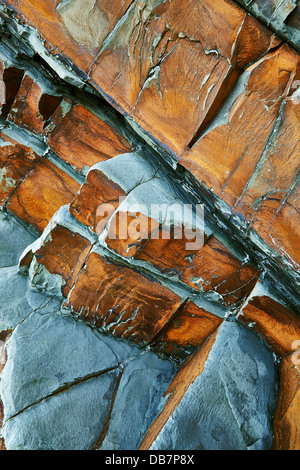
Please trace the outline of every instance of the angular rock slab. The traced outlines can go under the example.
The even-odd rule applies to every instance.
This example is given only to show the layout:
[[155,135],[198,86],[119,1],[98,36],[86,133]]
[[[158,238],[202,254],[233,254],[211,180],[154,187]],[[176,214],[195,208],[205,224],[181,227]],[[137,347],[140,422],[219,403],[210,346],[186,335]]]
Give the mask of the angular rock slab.
[[[273,450],[300,450],[300,436],[299,427],[300,405],[300,372],[299,368],[300,362],[300,352],[299,350],[282,359],[279,368],[280,384],[279,393],[279,397],[276,410],[274,415],[273,426],[274,437],[273,442]],[[298,347],[300,346],[300,341],[297,341]]]
[[267,144],[280,112],[280,108],[283,101],[287,96],[295,91],[292,87],[293,83],[298,80],[300,71],[298,61],[298,55],[290,48],[284,44],[255,63],[246,70],[241,77],[234,91],[220,110],[219,114],[191,149],[184,153],[179,161],[186,168],[200,181],[204,182],[208,188],[212,188],[215,193],[231,208],[235,208],[247,185],[249,178],[253,174]]
[[[2,3],[14,9],[14,11],[23,21],[34,25],[45,42],[49,52],[56,55],[58,59],[67,57],[83,71],[88,71],[103,41],[126,11],[132,0],[113,1],[108,3],[103,0],[87,0],[83,3],[77,0],[73,1],[65,0],[62,1],[58,0],[51,1],[47,0],[41,0],[37,3],[33,0],[23,0],[16,5],[14,1],[10,0],[4,0]],[[35,39],[35,35],[30,31],[33,36],[32,41]]]
[[35,311],[49,311],[52,307],[59,309],[61,301],[49,297],[37,292],[31,290],[28,278],[21,275],[18,271],[18,266],[0,268],[0,296],[2,301],[0,308],[0,332],[7,332],[12,330],[22,321],[28,316]]
[[[98,377],[83,383],[56,396],[51,399],[47,399],[33,407],[28,409],[8,423],[4,429],[4,440],[8,450],[84,450],[90,448],[106,418],[110,400],[112,396],[117,376],[117,372],[110,372],[104,376]],[[85,398],[84,405],[81,401]]]
[[62,205],[69,204],[73,199],[81,185],[71,176],[48,159],[45,159],[38,164],[18,187],[11,197],[7,205],[8,209],[25,223],[33,226],[36,231],[40,233],[45,229],[52,217]]
[[131,146],[129,142],[120,135],[118,131],[83,105],[69,102],[65,99],[58,108],[51,118],[51,124],[45,129],[45,133],[49,147],[65,161],[69,164],[77,171],[83,173],[85,169],[93,165],[130,150]]
[[[103,45],[90,71],[90,83],[100,90],[113,105],[130,114],[141,127],[178,156],[194,137],[198,129],[208,121],[232,88],[239,74],[239,69],[258,58],[270,48],[270,33],[255,20],[230,1],[204,1],[190,0],[185,2],[184,9],[181,2],[177,0],[170,2],[159,0],[145,1],[141,0],[133,3],[124,20]],[[249,34],[255,38],[250,47],[247,38]]]
[[141,345],[145,345],[152,341],[160,331],[173,316],[184,299],[165,285],[149,275],[127,267],[118,263],[104,255],[99,248],[94,248],[89,255],[74,287],[68,297],[67,304],[75,314],[79,315],[87,322],[104,331],[136,342]]
[[43,130],[48,118],[50,117],[58,106],[62,98],[49,95],[42,90],[41,84],[36,81],[30,74],[26,73],[23,78],[20,88],[16,96],[8,117],[8,120],[12,121],[18,126],[36,134],[40,134]]
[[38,155],[28,146],[23,145],[10,138],[2,132],[0,134],[0,201],[1,207],[4,206],[17,187],[21,184],[23,180],[32,170],[36,166],[40,160],[40,156]]
[[196,305],[193,301],[186,301],[179,309],[174,319],[160,334],[152,345],[156,351],[160,350],[171,354],[172,356],[184,358],[189,352],[189,354],[193,352],[207,340],[221,324],[223,320],[222,318],[215,314],[213,308],[209,311]]
[[18,264],[19,258],[27,246],[34,242],[35,238],[30,232],[14,219],[6,214],[0,211],[0,267],[6,267],[16,265]]
[[154,416],[158,410],[158,405],[161,405],[161,393],[167,382],[171,381],[171,377],[173,370],[169,363],[165,361],[159,361],[155,355],[147,352],[128,362],[125,372],[121,378],[110,418],[110,422],[107,433],[99,450],[126,450],[137,449],[152,422]]
[[45,292],[50,295],[59,297],[63,295],[67,296],[75,281],[86,259],[94,241],[88,232],[82,229],[69,212],[68,206],[62,206],[54,215],[39,239],[27,247],[22,254],[19,261],[19,271],[25,274],[29,271],[29,276],[30,282],[33,288]]
[[[62,314],[52,311],[41,315],[37,312],[18,325],[6,343],[6,363],[1,375],[1,398],[4,410],[4,426],[2,431],[7,450],[71,450],[92,449],[102,442],[107,432],[110,416],[114,432],[109,433],[110,444],[119,448],[126,444],[127,426],[116,427],[114,407],[122,407],[125,421],[130,424],[131,434],[128,444],[137,447],[142,439],[141,430],[146,432],[145,426],[149,425],[158,413],[160,399],[174,376],[175,369],[171,362],[160,359],[149,351],[143,352],[137,347],[98,333],[81,322],[76,321],[66,313]],[[128,394],[127,407],[119,399],[118,390],[119,386],[121,391],[121,400],[125,398],[121,390],[125,388]],[[140,387],[137,395],[137,379]]]
[[285,306],[282,302],[269,291],[263,283],[258,282],[240,311],[237,315],[237,319],[243,324],[248,326],[263,339],[270,349],[279,357],[283,357],[290,354],[300,347],[300,319],[299,315]]
[[300,21],[300,15],[299,11],[300,7],[298,0],[280,1],[282,0],[234,0],[239,4],[240,4],[252,14],[274,30],[278,34],[293,45],[300,52],[300,33],[299,29]]
[[250,331],[232,322],[225,321],[197,353],[190,357],[173,381],[166,394],[167,401],[165,407],[150,429],[141,446],[142,450],[242,450],[253,449],[257,450],[270,449],[272,445],[271,419],[276,403],[276,373],[272,355],[259,339]]

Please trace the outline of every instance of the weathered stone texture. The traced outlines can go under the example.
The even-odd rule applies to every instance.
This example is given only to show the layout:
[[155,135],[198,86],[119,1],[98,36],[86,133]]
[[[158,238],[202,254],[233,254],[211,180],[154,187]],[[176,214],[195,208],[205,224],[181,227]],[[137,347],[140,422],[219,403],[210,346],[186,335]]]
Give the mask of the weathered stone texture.
[[260,335],[279,357],[291,354],[295,349],[295,345],[298,341],[300,345],[300,321],[299,316],[280,303],[277,299],[271,297],[268,292],[259,292],[259,289],[255,288],[238,314],[238,320],[242,323],[251,326],[252,329]]
[[[187,146],[201,126],[209,120],[232,88],[240,72],[246,64],[258,58],[269,49],[272,35],[257,22],[248,16],[231,2],[220,1],[208,2],[189,1],[183,11],[181,1],[166,2],[161,0],[148,2],[142,1],[136,2],[119,28],[102,48],[90,72],[91,81],[135,119],[144,129],[178,155]],[[255,47],[249,47],[248,39],[250,35],[255,37]],[[193,10],[192,21],[188,13]]]
[[1,142],[0,152],[1,156],[1,185],[0,189],[1,203],[2,207],[7,202],[10,197],[23,180],[35,167],[40,160],[40,158],[31,148],[22,145],[12,139],[11,139],[2,133],[0,134]]
[[[271,421],[263,419],[260,423],[254,421],[259,418],[258,409],[274,409],[276,402],[274,391],[275,372],[270,352],[262,345],[254,334],[231,323],[225,322],[210,338],[182,367],[167,390],[165,407],[152,425],[140,448],[144,450],[231,450],[262,449],[268,447],[272,441]],[[248,372],[243,380],[237,380],[245,366]],[[234,391],[230,385],[234,382],[238,385]],[[234,347],[236,354],[232,354]],[[232,421],[232,414],[236,417]]]
[[0,208],[0,450],[156,450],[163,451],[300,449],[299,426],[299,362],[300,358],[299,281],[299,132],[300,81],[299,2],[226,0],[117,0],[5,1],[0,1]]
[[149,343],[176,311],[182,302],[180,297],[148,275],[143,275],[131,269],[118,265],[94,251],[89,256],[77,280],[76,284],[69,297],[68,302],[72,309],[96,326],[115,335],[133,339],[139,343]]
[[[300,410],[299,389],[299,350],[291,355],[287,356],[281,361],[279,369],[280,377],[279,397],[276,410],[274,416],[273,427],[274,431],[273,450],[299,450],[300,445],[299,426],[298,427]],[[298,339],[298,347],[300,343]]]
[[42,232],[46,227],[51,218],[60,207],[71,202],[80,187],[79,183],[49,160],[43,160],[28,176],[12,195],[7,204],[7,208],[23,221],[33,226],[38,232]]
[[49,126],[45,131],[49,147],[61,157],[64,161],[68,163],[77,170],[84,170],[85,167],[89,168],[94,164],[130,150],[132,146],[117,131],[85,107],[79,104],[68,104],[66,101],[61,104],[52,117]]
[[297,0],[291,0],[282,2],[281,0],[236,0],[236,3],[240,4],[274,30],[282,37],[293,45],[300,52],[300,37],[299,28],[300,24],[299,3]]
[[[124,449],[138,446],[146,431],[147,427],[157,414],[160,398],[173,378],[175,370],[171,363],[159,358],[149,351],[143,354],[138,348],[92,331],[83,324],[57,313],[58,311],[50,308],[47,313],[40,315],[38,312],[29,317],[15,329],[7,346],[7,356],[2,374],[1,391],[5,411],[3,433],[8,450],[87,450],[92,449],[106,437],[106,441],[113,439],[112,443]],[[128,427],[116,428],[114,415],[121,408],[124,419],[132,432],[128,434]],[[124,398],[122,390],[127,383],[126,409],[121,405]],[[136,380],[141,381],[139,390],[145,389],[145,393],[136,395]],[[105,425],[109,414],[111,418],[111,424],[107,431]],[[33,347],[28,347],[28,337],[33,343]],[[22,361],[15,361],[15,355],[21,357]],[[148,415],[147,421],[144,420],[145,409]],[[141,399],[141,405],[137,407],[137,399]]]

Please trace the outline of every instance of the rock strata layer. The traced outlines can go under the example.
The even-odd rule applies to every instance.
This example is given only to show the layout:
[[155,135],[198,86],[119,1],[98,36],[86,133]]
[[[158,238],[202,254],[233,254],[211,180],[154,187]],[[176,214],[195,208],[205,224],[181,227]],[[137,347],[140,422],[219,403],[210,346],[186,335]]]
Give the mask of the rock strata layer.
[[187,0],[152,0],[92,1],[0,0],[0,346],[0,450],[300,450],[299,416],[300,308],[299,289],[299,151],[300,70],[299,1]]

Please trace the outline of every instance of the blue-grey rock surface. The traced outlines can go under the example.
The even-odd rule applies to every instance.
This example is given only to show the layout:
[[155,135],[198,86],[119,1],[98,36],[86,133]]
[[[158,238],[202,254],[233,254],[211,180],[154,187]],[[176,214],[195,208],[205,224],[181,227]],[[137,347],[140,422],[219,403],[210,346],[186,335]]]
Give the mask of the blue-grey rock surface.
[[9,331],[14,328],[29,315],[35,311],[49,311],[54,308],[59,309],[61,301],[55,299],[32,290],[30,287],[28,278],[20,274],[18,270],[18,266],[12,266],[10,267],[0,268],[0,296],[1,300],[0,309],[0,331]]
[[19,223],[12,217],[7,215],[3,212],[0,211],[0,267],[6,267],[13,266],[18,264],[19,258],[22,253],[27,246],[34,242],[37,237],[36,237],[27,230]]
[[256,335],[249,330],[234,323],[226,321],[221,326],[214,344],[206,361],[203,371],[190,386],[176,409],[171,415],[152,446],[151,450],[245,450],[249,449],[260,450],[270,449],[272,444],[271,417],[276,405],[276,371],[273,360],[272,354]]
[[36,311],[29,316],[16,327],[6,344],[7,361],[1,375],[0,394],[4,409],[4,424],[2,432],[8,450],[71,450],[93,449],[98,441],[102,442],[106,433],[105,422],[112,414],[106,442],[113,448],[131,448],[139,443],[147,429],[158,413],[161,399],[176,371],[171,362],[161,359],[150,351],[141,349],[129,343],[103,335],[65,313],[51,311],[40,313]]
[[105,438],[100,450],[128,450],[137,449],[158,411],[162,405],[162,391],[166,392],[166,385],[170,383],[174,374],[174,370],[167,361],[159,361],[155,355],[148,352],[146,352],[127,363],[118,388],[110,419],[110,424]]

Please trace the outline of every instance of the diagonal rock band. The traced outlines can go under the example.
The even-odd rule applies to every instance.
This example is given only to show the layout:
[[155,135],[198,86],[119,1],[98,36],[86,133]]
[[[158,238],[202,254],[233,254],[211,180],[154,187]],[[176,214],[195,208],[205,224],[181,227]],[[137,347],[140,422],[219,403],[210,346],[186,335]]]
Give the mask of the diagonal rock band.
[[299,215],[300,69],[299,2],[224,0],[84,0],[20,0],[0,0],[0,450],[76,450],[185,452],[207,450],[300,450],[300,381]]

